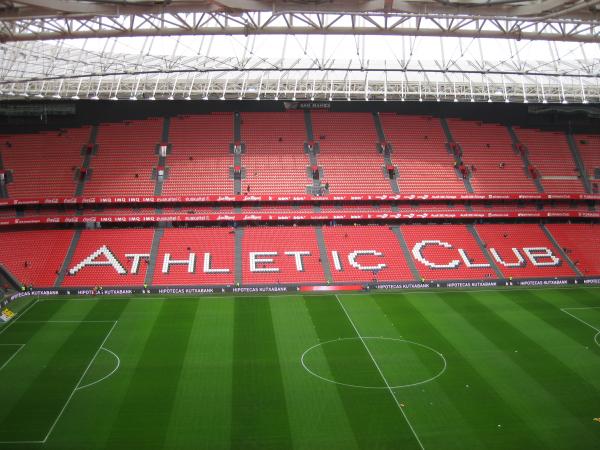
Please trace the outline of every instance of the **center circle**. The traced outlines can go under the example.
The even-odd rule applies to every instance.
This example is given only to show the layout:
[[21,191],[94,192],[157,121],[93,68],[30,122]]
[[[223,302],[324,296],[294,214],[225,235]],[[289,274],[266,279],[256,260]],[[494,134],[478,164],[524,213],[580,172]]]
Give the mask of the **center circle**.
[[300,358],[303,368],[312,375],[324,381],[348,387],[368,389],[389,389],[413,387],[433,381],[445,372],[447,363],[443,354],[423,344],[403,339],[380,337],[354,337],[336,339],[319,343],[307,349]]

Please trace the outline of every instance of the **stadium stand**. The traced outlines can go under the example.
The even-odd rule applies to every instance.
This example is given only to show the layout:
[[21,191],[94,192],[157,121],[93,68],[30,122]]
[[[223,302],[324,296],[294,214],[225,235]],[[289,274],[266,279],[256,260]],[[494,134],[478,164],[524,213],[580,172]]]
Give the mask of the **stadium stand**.
[[454,280],[487,279],[497,278],[496,274],[474,238],[465,225],[409,225],[400,227],[418,271],[424,280]]
[[243,156],[243,162],[246,169],[246,176],[242,181],[242,191],[251,194],[306,194],[306,187],[310,181],[307,174],[308,158],[304,151],[304,143],[307,141],[304,120],[302,112],[293,111],[284,113],[242,113],[241,135],[246,146],[246,152]]
[[47,287],[53,287],[61,268],[74,233],[72,230],[31,230],[27,231],[6,231],[0,232],[0,261],[24,286]]
[[516,154],[512,146],[512,141],[505,126],[497,124],[485,124],[480,122],[468,121],[457,119],[448,119],[447,121],[455,141],[459,143],[463,151],[463,159],[470,171],[470,181],[476,193],[533,193],[537,192],[533,181],[527,177],[520,156]]
[[214,228],[176,228],[164,230],[157,255],[153,281],[153,285],[164,286],[191,285],[233,285],[235,278],[234,228]]
[[153,229],[130,229],[90,230],[82,231],[69,267],[62,284],[63,287],[86,286],[90,287],[97,286],[126,286],[130,285],[143,286],[149,262],[152,240],[154,233]]
[[72,128],[59,131],[0,136],[1,147],[0,152],[4,168],[12,172],[13,181],[8,184],[8,193],[11,198],[22,198],[64,196],[71,196],[75,194],[76,186],[76,172],[79,168],[83,159],[81,152],[90,135],[90,127]]
[[[395,182],[401,193],[428,196],[398,203],[350,203],[335,199],[312,203],[270,203],[251,200],[236,204],[184,203],[145,204],[21,205],[0,208],[3,225],[25,225],[44,216],[57,223],[74,216],[86,222],[113,222],[108,229],[9,231],[0,231],[0,262],[23,283],[47,288],[62,281],[61,287],[92,286],[181,286],[341,283],[430,280],[487,280],[499,278],[548,278],[598,275],[600,269],[595,259],[597,224],[549,224],[547,231],[538,224],[397,224],[335,223],[330,215],[319,225],[259,226],[257,214],[303,215],[309,213],[390,214],[380,219],[394,220],[393,213],[409,214],[410,220],[454,220],[452,213],[499,213],[518,213],[524,218],[540,212],[586,219],[595,209],[595,203],[571,199],[527,200],[527,194],[537,194],[540,183],[548,194],[583,194],[585,189],[576,167],[583,167],[595,190],[600,179],[600,136],[576,133],[571,149],[566,134],[464,120],[411,115],[313,111],[219,113],[150,118],[97,125],[97,133],[90,127],[64,129],[54,132],[2,135],[0,170],[12,171],[13,180],[6,186],[9,196],[19,198],[62,196],[70,198],[81,188],[84,196],[156,196],[157,144],[168,144],[170,152],[164,157],[167,175],[160,192],[164,196],[227,195],[230,199],[235,187],[231,172],[234,161],[242,161],[244,195],[304,195],[312,182],[309,166],[316,161],[323,176],[317,184],[329,186],[329,194],[394,194]],[[157,214],[168,215],[218,214],[221,226],[190,228],[114,228],[116,222]],[[439,201],[431,196],[467,194],[472,185],[475,194],[523,194],[523,200]],[[468,183],[458,174],[448,135],[460,150],[459,158],[470,170]],[[244,227],[223,227],[228,215],[243,214]],[[239,126],[244,151],[241,155],[230,152]],[[399,175],[393,184],[386,176],[385,165],[391,160]],[[312,135],[321,151],[307,155],[304,147]],[[89,162],[89,174],[84,182],[76,176],[81,165]],[[251,263],[251,252],[277,252],[274,256],[257,254]],[[84,149],[95,142],[95,151],[86,157]],[[379,151],[382,143],[393,151],[390,156]],[[72,274],[59,272],[66,262]]]
[[600,193],[600,135],[587,135],[576,135],[575,138],[578,149],[586,169],[587,175],[591,182],[592,186],[592,193]]
[[455,171],[453,158],[446,149],[447,140],[438,119],[428,116],[412,116],[383,113],[380,117],[387,141],[392,144],[393,151],[392,158],[399,170],[398,182],[401,193],[432,194],[466,194],[464,184]]
[[[343,226],[323,227],[323,234],[331,270],[333,281],[349,283],[354,282],[370,282],[376,279],[380,281],[389,281],[414,280],[397,239],[389,226],[373,226]],[[335,256],[332,252],[336,252]]]
[[600,274],[600,242],[600,225],[596,224],[550,224],[546,226],[559,243],[567,255],[584,276],[595,276]]
[[324,173],[322,182],[329,185],[329,193],[371,193],[375,194],[392,193],[389,181],[384,174],[384,159],[377,151],[376,145],[379,140],[376,131],[371,114],[365,113],[332,113],[320,111],[312,111],[312,122],[315,139],[319,143],[320,149],[318,156],[319,165],[323,168]]
[[475,227],[501,272],[507,277],[522,278],[543,278],[576,276],[574,272],[563,259],[556,248],[546,236],[538,224],[521,224],[517,225],[509,224],[480,224]]
[[107,123],[99,125],[97,138],[98,150],[91,160],[91,176],[85,184],[84,193],[89,196],[148,195],[154,195],[155,182],[152,178],[153,169],[156,164],[155,149],[161,138],[162,119],[156,118],[150,118],[145,120],[129,121],[118,123]]
[[243,281],[245,285],[261,284],[308,283],[322,283],[326,281],[323,271],[315,232],[313,227],[281,227],[248,227],[244,229],[242,252]]
[[529,159],[537,172],[546,193],[585,193],[576,165],[569,148],[565,133],[544,131],[515,127],[515,132],[520,142],[524,144],[527,150]]
[[168,177],[163,184],[162,195],[226,194],[233,194],[233,180],[228,176],[229,170],[233,163],[233,159],[229,152],[229,146],[233,141],[233,115],[229,113],[186,116],[179,116],[172,119],[170,125],[169,139],[172,146],[172,153],[167,156]]

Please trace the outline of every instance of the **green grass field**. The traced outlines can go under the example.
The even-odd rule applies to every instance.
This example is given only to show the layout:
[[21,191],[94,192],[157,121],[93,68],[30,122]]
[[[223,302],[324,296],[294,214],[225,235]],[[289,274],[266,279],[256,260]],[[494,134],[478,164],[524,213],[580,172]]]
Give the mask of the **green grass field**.
[[17,318],[0,329],[0,449],[293,449],[600,449],[600,399],[600,288],[479,291],[439,291],[351,295],[261,296],[197,298],[145,298],[43,299],[24,304]]

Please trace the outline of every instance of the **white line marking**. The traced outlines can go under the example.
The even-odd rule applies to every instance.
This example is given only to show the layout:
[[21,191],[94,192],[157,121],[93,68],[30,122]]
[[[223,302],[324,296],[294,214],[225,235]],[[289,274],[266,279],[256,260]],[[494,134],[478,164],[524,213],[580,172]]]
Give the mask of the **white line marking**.
[[367,345],[366,344],[364,339],[359,332],[355,324],[352,320],[347,311],[340,300],[337,294],[335,296],[339,304],[355,331],[357,335],[360,339],[374,364],[382,379],[387,387],[395,402],[397,406],[416,439],[420,447],[420,448],[424,450],[424,447],[416,432],[407,416],[404,411],[392,388],[390,386],[386,378]]
[[596,309],[600,309],[600,306],[596,307],[574,307],[560,308],[563,310],[579,310]]
[[576,308],[561,308],[561,311],[567,314],[573,318],[591,328],[597,332],[594,336],[594,341],[599,347],[600,345],[600,329],[599,329],[580,318],[569,312],[567,311],[570,310],[576,310],[595,309],[600,308],[600,307],[578,307]]
[[[20,323],[39,323],[56,322],[60,323],[64,322],[69,323],[113,323],[113,325],[110,329],[94,355],[90,361],[64,405],[43,440],[33,441],[0,441],[0,444],[41,444],[45,443],[55,427],[78,388],[81,382],[97,356],[99,352],[103,347],[119,320],[115,321],[25,321],[21,320]],[[22,311],[18,313],[11,321],[0,329],[0,335],[4,332],[12,325],[18,321],[22,317],[41,300],[38,298]],[[3,344],[6,345],[22,345],[21,350],[26,344]],[[16,355],[17,351],[2,367],[2,368]]]
[[19,346],[19,349],[15,351],[11,357],[1,366],[0,367],[0,372],[22,349],[25,345],[26,344],[0,344],[0,345],[7,346]]
[[[393,389],[412,387],[424,384],[433,381],[444,373],[447,367],[447,362],[444,356],[439,352],[428,346],[415,342],[404,339],[393,338],[377,336],[364,336],[361,338],[366,340],[373,339],[399,342],[403,342],[419,346],[427,349],[435,353],[442,359],[443,365],[442,369],[435,375],[425,380],[409,384],[390,386]],[[388,389],[384,386],[368,386],[345,383],[329,379],[316,373],[307,366],[304,361],[305,357],[309,352],[318,347],[330,343],[348,340],[362,339],[353,337],[351,338],[340,338],[318,343],[307,349],[301,356],[301,364],[306,371],[312,375],[322,380],[333,384],[337,384],[350,387],[366,389]]]
[[116,358],[117,362],[117,363],[114,369],[109,373],[100,379],[85,385],[77,387],[76,390],[80,390],[94,385],[110,377],[111,376],[119,369],[120,365],[120,358],[115,353],[110,350],[106,348],[102,347],[102,351],[103,350],[111,354]]
[[113,331],[119,320],[113,322],[113,325],[108,332],[84,371],[65,403],[46,435],[42,442],[45,443],[67,407],[80,384],[83,379],[94,361]]

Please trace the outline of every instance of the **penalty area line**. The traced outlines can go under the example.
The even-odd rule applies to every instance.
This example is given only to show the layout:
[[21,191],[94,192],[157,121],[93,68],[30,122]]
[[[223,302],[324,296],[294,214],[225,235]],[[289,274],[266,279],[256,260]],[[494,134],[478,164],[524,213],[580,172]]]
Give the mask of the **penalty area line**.
[[358,330],[355,324],[337,294],[335,296],[338,303],[344,312],[347,318],[366,350],[385,384],[393,399],[405,420],[422,450],[426,450],[425,449],[421,441],[414,428],[403,409],[395,393],[388,382],[383,372],[373,356],[364,339]]
[[53,431],[56,425],[69,404],[74,395],[77,391],[81,383],[101,350],[110,336],[118,322],[118,320],[113,322],[113,324],[100,345],[91,359],[88,364],[68,398],[52,424],[49,430],[41,443],[45,443]]
[[116,354],[112,351],[104,347],[101,347],[101,349],[109,353],[114,356],[115,359],[116,357],[117,363],[115,367],[114,367],[112,371],[103,377],[93,382],[89,383],[85,385],[76,387],[76,390],[79,390],[87,388],[92,386],[103,381],[111,376],[119,369],[121,361],[118,355]]
[[593,329],[596,333],[593,339],[596,344],[600,347],[600,329],[599,329],[587,322],[573,314],[567,310],[576,310],[595,309],[600,307],[579,307],[577,308],[560,308],[561,311],[567,314],[578,321]]
[[2,346],[19,346],[19,347],[5,363],[1,366],[0,367],[0,371],[6,367],[9,363],[25,346],[25,344],[0,344]]
[[4,325],[0,330],[0,334],[4,333],[8,328],[19,320],[27,312],[40,301],[37,299],[34,301],[22,311],[18,313],[17,314],[9,323]]

